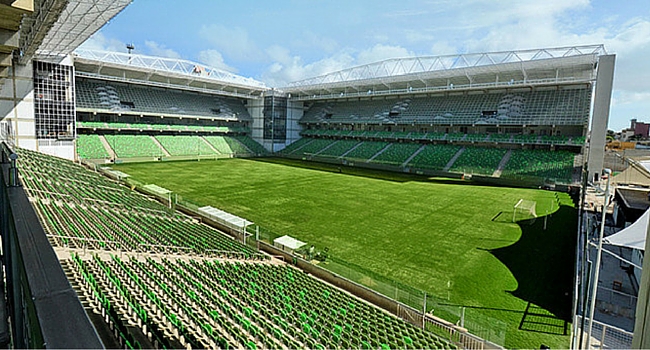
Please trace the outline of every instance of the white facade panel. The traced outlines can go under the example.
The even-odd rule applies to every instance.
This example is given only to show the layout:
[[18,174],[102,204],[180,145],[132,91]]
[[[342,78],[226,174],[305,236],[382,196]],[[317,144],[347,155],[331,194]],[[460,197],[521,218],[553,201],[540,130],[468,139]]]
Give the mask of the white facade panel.
[[38,150],[39,152],[55,156],[66,159],[74,160],[75,153],[74,142],[70,141],[43,140],[38,140]]
[[37,141],[34,137],[34,139],[20,139],[20,138],[16,140],[16,146],[27,149],[35,151],[38,151],[37,146]]
[[23,136],[33,136],[35,133],[35,124],[33,120],[31,121],[25,121],[19,120],[17,121],[18,131],[18,135]]

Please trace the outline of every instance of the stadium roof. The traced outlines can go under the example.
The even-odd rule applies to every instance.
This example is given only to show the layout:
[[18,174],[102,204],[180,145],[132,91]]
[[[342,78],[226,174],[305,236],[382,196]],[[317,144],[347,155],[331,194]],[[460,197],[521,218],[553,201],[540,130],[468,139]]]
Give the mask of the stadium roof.
[[454,89],[482,89],[501,86],[522,86],[577,83],[586,83],[595,80],[595,69],[599,56],[606,54],[603,44],[567,47],[440,56],[416,57],[389,59],[291,83],[280,89],[292,95],[294,99],[348,98],[358,96],[424,92]]
[[260,96],[261,93],[269,89],[264,83],[251,78],[244,77],[222,70],[187,60],[148,56],[144,55],[79,49],[74,52],[76,72],[77,76],[165,87],[195,91],[213,93],[217,92],[221,94],[242,97]]
[[24,20],[21,31],[21,45],[24,57],[30,57],[35,54],[42,56],[64,56],[71,53],[112,18],[124,9],[133,0],[52,0],[50,1],[41,1],[33,16]]
[[0,1],[0,79],[0,87],[4,82],[4,78],[8,76],[8,71],[7,67],[11,67],[13,63],[13,51],[19,48],[20,36],[19,31],[24,16],[31,14],[34,8],[33,0],[15,0],[13,1]]

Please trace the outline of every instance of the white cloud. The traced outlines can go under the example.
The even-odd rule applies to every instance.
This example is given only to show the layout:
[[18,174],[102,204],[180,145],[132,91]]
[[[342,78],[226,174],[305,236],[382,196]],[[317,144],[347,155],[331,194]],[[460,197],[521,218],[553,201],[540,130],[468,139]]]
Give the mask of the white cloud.
[[283,86],[290,82],[301,80],[307,78],[319,76],[328,73],[340,70],[353,65],[355,58],[345,51],[341,51],[329,57],[310,63],[305,63],[300,56],[292,56],[288,49],[276,45],[271,47],[266,50],[267,55],[274,61],[262,74],[261,79],[270,86]]
[[198,57],[199,61],[208,65],[212,67],[234,73],[236,73],[237,69],[226,64],[223,57],[219,51],[212,49],[199,52]]
[[107,38],[102,32],[98,32],[87,39],[81,46],[80,44],[80,49],[92,50],[105,51],[122,52],[126,52],[126,44],[116,39],[112,38]]
[[456,54],[458,53],[458,49],[444,40],[440,41],[436,41],[432,46],[430,51],[432,55],[436,56],[451,55]]
[[214,24],[201,27],[199,34],[203,39],[221,53],[236,61],[258,61],[261,55],[261,51],[256,45],[250,37],[246,29],[239,27],[228,27],[221,25]]
[[425,30],[418,29],[418,30],[409,29],[405,29],[403,34],[406,41],[410,43],[414,43],[429,42],[436,39],[435,35]]
[[381,61],[386,59],[407,57],[414,56],[414,53],[407,50],[400,46],[395,46],[380,44],[374,46],[356,53],[348,49],[341,50],[331,56],[310,63],[304,62],[300,56],[292,55],[287,48],[275,45],[267,49],[266,53],[273,62],[262,75],[262,80],[271,86],[283,86],[291,82],[322,75],[334,72],[355,66]]
[[147,40],[144,44],[146,49],[144,51],[148,54],[153,56],[180,59],[181,55],[176,51],[154,41]]
[[309,49],[316,49],[322,52],[327,53],[332,53],[336,51],[339,47],[337,41],[329,37],[322,36],[309,30],[304,30],[299,37],[292,41],[292,47],[298,48]]
[[616,106],[632,104],[648,101],[650,100],[650,91],[638,92],[630,92],[622,91],[613,95],[612,100],[612,106]]
[[370,48],[362,51],[357,55],[355,64],[360,65],[371,63],[393,58],[403,58],[408,57],[415,56],[415,54],[400,46],[396,46],[380,44],[378,44]]

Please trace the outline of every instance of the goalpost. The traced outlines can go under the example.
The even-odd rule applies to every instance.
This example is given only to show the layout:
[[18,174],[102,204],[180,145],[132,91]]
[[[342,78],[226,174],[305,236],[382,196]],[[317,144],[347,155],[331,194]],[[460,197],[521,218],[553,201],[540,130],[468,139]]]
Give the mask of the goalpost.
[[521,199],[514,205],[513,218],[512,222],[516,222],[519,219],[524,219],[535,218],[537,217],[536,212],[536,201]]

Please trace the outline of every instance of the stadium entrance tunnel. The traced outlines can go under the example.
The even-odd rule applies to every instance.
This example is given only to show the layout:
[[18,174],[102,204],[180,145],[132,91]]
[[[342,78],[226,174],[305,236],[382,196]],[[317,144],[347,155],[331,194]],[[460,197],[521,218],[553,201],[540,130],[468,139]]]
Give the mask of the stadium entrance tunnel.
[[[518,329],[538,332],[565,335],[568,330],[567,324],[571,321],[571,310],[573,271],[573,263],[575,259],[575,251],[577,219],[576,209],[562,204],[559,209],[548,217],[538,217],[532,222],[528,220],[518,222],[522,233],[520,239],[513,244],[505,247],[489,250],[489,252],[505,265],[516,279],[518,286],[516,290],[507,292],[527,302],[527,306]],[[544,231],[545,218],[547,227]]]

